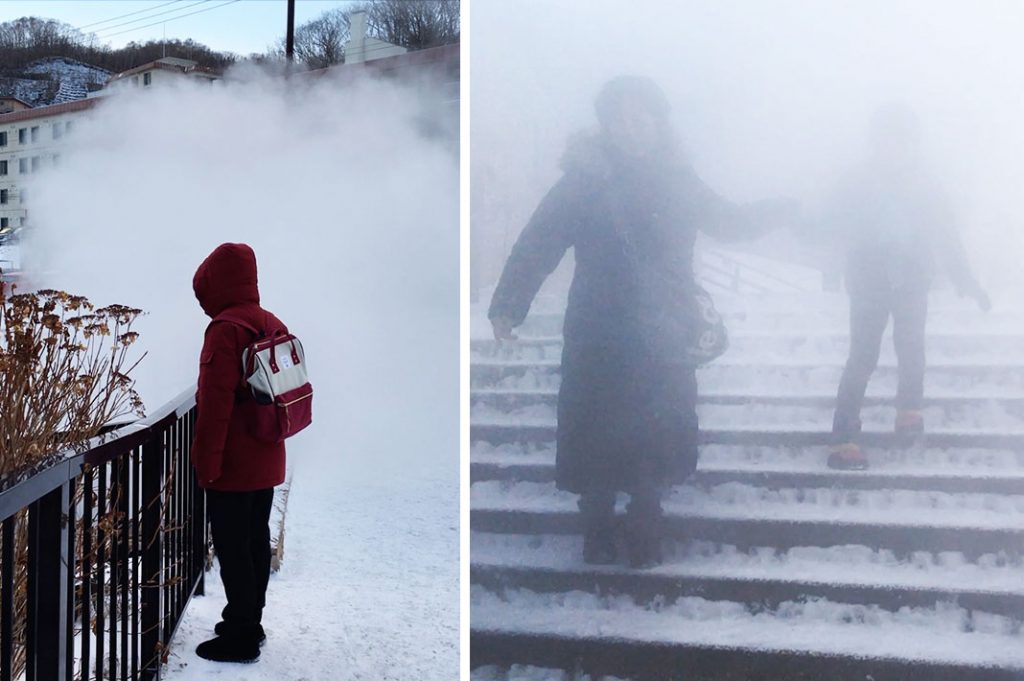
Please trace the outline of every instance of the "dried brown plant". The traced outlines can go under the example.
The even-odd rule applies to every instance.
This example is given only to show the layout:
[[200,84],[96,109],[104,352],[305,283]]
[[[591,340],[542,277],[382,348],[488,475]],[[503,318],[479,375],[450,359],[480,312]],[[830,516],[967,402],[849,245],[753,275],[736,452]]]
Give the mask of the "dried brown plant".
[[130,375],[142,357],[129,365],[129,358],[139,334],[131,329],[142,311],[119,304],[96,309],[85,297],[55,290],[43,290],[19,294],[14,287],[0,282],[0,479],[38,469],[63,450],[82,445],[115,420],[130,415],[142,416],[145,410]]

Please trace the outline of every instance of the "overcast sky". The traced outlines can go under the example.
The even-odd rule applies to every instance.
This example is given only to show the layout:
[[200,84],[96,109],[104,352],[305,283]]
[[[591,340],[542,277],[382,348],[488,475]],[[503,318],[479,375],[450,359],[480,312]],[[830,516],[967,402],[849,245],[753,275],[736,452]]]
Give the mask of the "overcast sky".
[[[27,16],[57,19],[88,32],[95,32],[101,42],[118,48],[132,41],[142,42],[163,37],[165,29],[167,38],[192,39],[217,50],[234,52],[244,55],[254,52],[261,52],[285,34],[287,1],[280,0],[83,0],[0,0],[0,22]],[[296,24],[313,19],[327,9],[351,4],[351,0],[298,0],[296,4]]]

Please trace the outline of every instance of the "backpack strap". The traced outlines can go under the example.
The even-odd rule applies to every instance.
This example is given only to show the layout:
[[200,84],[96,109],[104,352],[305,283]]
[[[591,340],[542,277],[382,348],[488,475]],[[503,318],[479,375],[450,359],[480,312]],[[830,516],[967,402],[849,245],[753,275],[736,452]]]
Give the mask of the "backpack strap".
[[[248,322],[238,317],[228,314],[220,314],[213,319],[211,323],[224,322],[233,324],[242,328],[252,333],[255,339],[259,339],[266,336],[266,332],[258,329]],[[252,372],[254,364],[254,358],[251,354],[246,359],[246,354],[243,349],[242,359],[248,361],[243,361],[243,374],[242,378],[243,386],[247,385],[246,380],[246,376]]]

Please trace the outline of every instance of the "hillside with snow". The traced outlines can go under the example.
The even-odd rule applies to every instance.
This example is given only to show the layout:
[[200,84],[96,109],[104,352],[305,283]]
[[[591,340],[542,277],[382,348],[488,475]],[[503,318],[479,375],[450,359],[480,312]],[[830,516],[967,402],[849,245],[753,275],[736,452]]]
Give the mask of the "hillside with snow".
[[65,57],[53,57],[39,60],[22,69],[12,70],[0,69],[0,97],[15,97],[35,107],[63,103],[85,98],[90,90],[98,89],[112,74],[107,70]]

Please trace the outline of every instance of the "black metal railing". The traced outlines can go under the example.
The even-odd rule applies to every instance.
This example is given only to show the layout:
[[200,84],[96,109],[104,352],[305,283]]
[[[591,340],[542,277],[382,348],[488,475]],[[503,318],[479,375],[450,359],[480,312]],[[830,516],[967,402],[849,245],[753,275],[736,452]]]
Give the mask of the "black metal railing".
[[12,681],[23,673],[26,681],[109,681],[158,679],[171,638],[192,595],[202,593],[209,552],[204,494],[197,484],[189,459],[196,411],[193,391],[189,391],[150,417],[94,439],[84,447],[56,456],[52,465],[16,483],[0,487],[0,681]]

